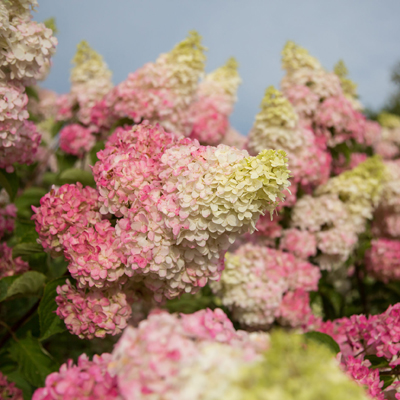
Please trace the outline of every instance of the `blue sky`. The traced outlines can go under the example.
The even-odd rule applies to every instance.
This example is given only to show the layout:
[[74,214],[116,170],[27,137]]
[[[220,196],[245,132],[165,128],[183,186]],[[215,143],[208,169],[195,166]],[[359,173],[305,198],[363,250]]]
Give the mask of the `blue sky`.
[[343,58],[350,71],[350,77],[357,83],[361,101],[367,106],[375,108],[383,105],[392,88],[390,81],[390,70],[400,59],[400,0],[281,0],[277,1],[263,0],[39,0],[39,8],[34,18],[39,21],[55,16],[59,32],[58,36],[59,44],[52,70],[44,86],[60,93],[69,92],[69,71],[77,43],[84,38],[103,56],[113,73],[113,80],[115,84],[125,79],[127,75],[149,61],[154,61],[160,53],[168,51],[178,42],[184,38],[189,30],[196,29],[203,37],[204,44],[208,49],[206,70],[210,71],[223,64],[228,57],[235,56],[240,65],[240,73],[243,81],[238,93],[238,101],[231,119],[232,125],[245,135],[249,131],[266,87],[272,84],[278,86],[283,73],[280,66],[280,53],[285,42],[289,39],[308,49],[311,54],[318,58],[327,69],[331,69],[338,59]]

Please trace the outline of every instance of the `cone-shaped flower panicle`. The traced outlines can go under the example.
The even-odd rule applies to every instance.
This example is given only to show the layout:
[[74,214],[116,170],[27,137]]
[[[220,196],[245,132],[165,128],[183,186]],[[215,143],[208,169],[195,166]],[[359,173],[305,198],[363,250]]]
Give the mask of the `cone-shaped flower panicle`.
[[286,70],[289,73],[302,68],[305,68],[314,70],[322,68],[318,60],[309,54],[309,53],[306,49],[299,46],[292,41],[288,41],[285,45],[282,51],[282,68]]

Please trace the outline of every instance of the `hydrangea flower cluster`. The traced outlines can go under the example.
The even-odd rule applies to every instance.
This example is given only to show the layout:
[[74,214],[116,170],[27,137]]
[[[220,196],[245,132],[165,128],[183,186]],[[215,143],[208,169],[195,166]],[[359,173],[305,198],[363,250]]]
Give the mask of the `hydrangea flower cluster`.
[[23,394],[21,390],[15,387],[15,383],[11,382],[8,381],[6,376],[4,376],[0,371],[0,398],[6,400],[23,400]]
[[379,155],[386,160],[394,159],[399,157],[400,153],[400,117],[396,115],[383,112],[378,117],[378,121],[382,128],[380,140],[375,141],[373,144],[374,152]]
[[96,141],[96,139],[93,135],[90,129],[83,126],[79,124],[71,124],[65,126],[60,132],[59,144],[61,149],[67,154],[71,154],[77,156],[81,158],[88,152],[89,152],[94,145]]
[[324,70],[319,62],[304,49],[289,41],[285,46],[282,53],[282,67],[286,70],[286,74],[281,83],[282,89],[304,122],[313,129],[317,137],[317,141],[323,149],[327,146],[332,147],[351,139],[363,144],[367,142],[366,133],[367,129],[365,117],[359,112],[360,104],[356,99],[355,86],[347,77],[347,70],[343,63],[338,64],[334,74]]
[[0,192],[0,239],[14,231],[15,221],[17,214],[17,209],[15,205],[10,202],[9,196],[5,189],[1,189]]
[[298,259],[291,254],[269,248],[248,243],[238,248],[234,253],[226,253],[225,269],[220,281],[211,283],[212,289],[221,299],[223,305],[229,308],[232,312],[233,319],[248,327],[259,329],[267,329],[276,319],[282,324],[297,327],[307,324],[307,320],[313,317],[309,304],[309,292],[317,289],[320,276],[319,268],[305,261]]
[[0,244],[0,279],[5,277],[10,276],[21,274],[25,272],[29,269],[29,264],[25,261],[23,261],[21,257],[18,257],[13,259],[12,254],[12,249],[7,245],[8,244],[4,242]]
[[[298,200],[293,208],[291,222],[292,229],[288,232],[291,236],[306,237],[310,234],[314,239],[309,238],[307,254],[315,254],[314,243],[321,253],[315,260],[323,269],[336,269],[348,258],[357,242],[357,234],[354,228],[349,222],[350,217],[345,205],[336,194],[327,194],[316,197],[307,195]],[[282,242],[282,248],[291,251],[295,254],[306,250],[298,247],[296,243],[290,243],[285,238]]]
[[[228,385],[223,383],[225,373],[229,376],[232,370],[232,366],[225,371],[219,367],[220,363],[227,367],[228,360],[224,361],[225,356],[230,358],[236,370],[241,364],[248,364],[258,358],[256,354],[266,349],[268,342],[266,334],[248,334],[243,331],[235,331],[232,324],[224,313],[219,309],[212,311],[208,309],[187,315],[172,315],[162,311],[153,313],[147,319],[139,324],[138,328],[128,327],[114,349],[113,354],[113,361],[110,367],[112,373],[117,375],[118,384],[123,398],[128,399],[132,398],[139,399],[155,398],[176,399],[198,399],[203,398],[204,389],[220,391]],[[216,387],[210,383],[209,379],[218,384]]]
[[332,168],[334,175],[338,175],[345,171],[353,169],[361,163],[367,160],[367,156],[368,158],[367,154],[363,153],[354,152],[353,154],[352,152],[348,161],[344,155],[344,154],[340,153],[337,159],[333,159],[333,168]]
[[358,234],[364,230],[366,220],[372,219],[373,213],[379,202],[381,195],[384,181],[387,177],[388,173],[384,165],[377,156],[369,158],[353,169],[330,179],[326,184],[317,188],[316,195],[330,194],[337,195],[345,205],[348,211],[352,225]]
[[70,359],[67,364],[63,364],[58,372],[51,373],[46,379],[46,386],[35,391],[32,400],[122,400],[118,390],[116,377],[112,377],[107,369],[108,365],[112,359],[110,354],[105,353],[100,356],[95,355],[91,362],[85,354],[80,356],[76,365]]
[[199,79],[204,71],[205,56],[204,52],[205,48],[201,45],[201,37],[193,30],[187,38],[178,44],[168,53],[160,55],[155,63],[148,63],[134,73],[130,74],[127,80],[121,83],[109,92],[105,96],[92,110],[92,120],[99,128],[108,130],[116,120],[127,117],[138,123],[144,120],[161,124],[167,131],[180,133],[186,136],[190,134],[191,128],[189,122],[189,107],[195,98]]
[[201,144],[214,145],[218,145],[229,130],[229,118],[236,100],[236,95],[237,89],[241,81],[237,69],[237,63],[234,58],[230,58],[224,66],[207,75],[199,85],[197,91],[198,99],[191,104],[189,113],[192,130],[190,134],[190,138],[197,139]]
[[294,182],[304,185],[317,185],[326,182],[329,177],[330,169],[331,157],[329,153],[321,149],[317,144],[313,132],[308,128],[299,123],[299,118],[290,102],[277,90],[271,86],[266,91],[265,96],[261,104],[261,112],[257,114],[255,123],[249,134],[248,143],[248,147],[251,153],[256,154],[266,148],[278,149],[282,149],[286,151],[290,161],[290,168],[293,175]]
[[374,355],[382,358],[387,361],[375,369],[377,371],[385,371],[386,375],[390,376],[391,370],[395,379],[384,391],[386,394],[392,391],[400,389],[400,382],[396,376],[398,375],[397,368],[400,363],[399,352],[400,354],[400,337],[399,333],[400,319],[400,303],[388,307],[384,313],[367,317],[363,315],[354,315],[349,318],[343,318],[332,321],[322,322],[316,329],[320,331],[328,334],[334,338],[340,346],[343,358],[342,362],[345,366],[349,365],[350,372],[354,373],[353,369],[361,369],[359,378],[365,379],[371,394],[379,398],[379,389],[382,390],[382,385],[377,382],[376,374],[368,375],[364,369],[363,373],[361,366],[369,366],[368,355]]
[[[86,41],[81,41],[77,47],[77,51],[72,61],[75,64],[71,71],[71,89],[70,93],[59,97],[57,100],[57,109],[58,107],[57,119],[62,120],[69,119],[74,117],[81,123],[86,126],[91,124],[91,115],[93,106],[99,101],[112,89],[111,72],[108,68],[101,55],[91,48]],[[78,111],[74,112],[75,108]]]
[[[78,185],[65,185],[52,191],[41,199],[41,206],[34,209],[36,226],[42,246],[53,255],[64,253],[70,264],[68,268],[80,287],[73,296],[81,296],[85,310],[89,298],[83,289],[95,286],[103,291],[140,281],[152,293],[157,301],[178,296],[182,293],[195,293],[210,280],[219,280],[223,267],[223,254],[239,235],[254,230],[258,217],[266,211],[272,212],[283,198],[282,191],[289,186],[286,154],[282,151],[266,150],[255,157],[249,157],[247,152],[222,145],[215,147],[201,147],[196,140],[184,139],[166,132],[160,127],[145,123],[129,128],[119,128],[110,139],[104,150],[98,153],[99,160],[93,169],[98,191]],[[109,223],[110,214],[116,219],[115,227]],[[75,321],[79,314],[74,311],[70,318]],[[84,328],[78,328],[81,335],[87,334]],[[69,311],[59,311],[66,318]],[[65,293],[75,291],[70,288]]]
[[16,0],[11,0],[2,5],[0,25],[0,42],[2,50],[0,57],[0,168],[12,169],[12,163],[32,163],[40,141],[40,137],[34,124],[27,121],[29,115],[27,109],[28,98],[25,92],[25,86],[34,84],[41,75],[43,69],[54,53],[57,41],[52,35],[51,29],[46,28],[44,24],[31,21],[31,8],[38,4],[34,1],[21,2]]

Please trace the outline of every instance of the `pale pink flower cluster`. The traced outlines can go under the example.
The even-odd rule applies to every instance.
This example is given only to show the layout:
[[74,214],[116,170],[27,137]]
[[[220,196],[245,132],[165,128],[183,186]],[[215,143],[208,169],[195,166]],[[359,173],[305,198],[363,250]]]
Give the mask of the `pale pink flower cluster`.
[[221,143],[229,146],[239,148],[237,149],[242,149],[246,148],[247,142],[247,137],[242,135],[237,131],[234,128],[230,127],[227,131],[224,137],[222,138]]
[[12,276],[24,273],[29,269],[29,265],[27,262],[23,261],[21,257],[18,257],[13,259],[12,254],[12,248],[8,247],[8,245],[4,242],[0,244],[0,279],[8,276]]
[[[237,372],[240,367],[255,361],[261,351],[265,350],[268,343],[266,335],[258,334],[249,334],[243,331],[236,331],[226,315],[219,308],[213,311],[206,309],[187,315],[181,314],[180,316],[161,311],[152,313],[147,319],[139,324],[138,328],[128,327],[113,350],[113,361],[110,365],[111,372],[117,375],[119,389],[124,399],[165,399],[194,400],[203,398],[205,387],[211,387],[217,391],[222,391],[220,399],[226,387],[223,383],[231,373],[233,368]],[[210,386],[210,380],[216,383]]]
[[116,377],[112,377],[108,371],[107,368],[111,360],[111,355],[104,352],[101,356],[95,355],[91,362],[85,354],[80,356],[75,366],[71,360],[61,366],[59,372],[52,373],[47,376],[44,388],[37,389],[31,400],[122,400],[118,389]]
[[82,158],[85,154],[91,150],[95,143],[96,139],[89,128],[84,127],[79,124],[71,124],[66,126],[61,130],[60,134],[59,143],[60,147],[65,153],[74,155]]
[[312,130],[302,123],[299,123],[299,119],[297,114],[290,102],[277,90],[273,87],[269,87],[266,92],[261,104],[261,109],[249,134],[248,141],[248,146],[249,150],[252,154],[256,154],[264,149],[270,148],[275,149],[282,149],[286,151],[288,155],[290,169],[295,183],[299,183],[304,186],[314,186],[324,183],[328,180],[330,173],[331,155],[326,151],[320,147]]
[[238,248],[234,253],[226,253],[225,268],[220,280],[211,284],[212,289],[221,299],[223,305],[229,308],[232,312],[233,319],[248,327],[262,329],[268,328],[277,319],[281,324],[296,327],[304,326],[312,315],[309,303],[309,292],[317,289],[320,276],[319,268],[303,260],[298,259],[291,254],[265,247],[248,243]]
[[344,154],[340,153],[337,159],[333,159],[333,164],[332,169],[335,175],[338,175],[345,171],[355,168],[358,165],[363,162],[367,159],[367,155],[364,153],[360,153],[354,152],[356,153],[351,153],[350,158],[348,161],[344,155]]
[[[161,127],[144,123],[137,126],[117,129],[111,137],[104,150],[98,153],[99,160],[93,169],[98,191],[78,185],[65,185],[52,191],[41,199],[41,206],[33,209],[39,241],[48,252],[55,256],[64,253],[69,263],[69,270],[78,283],[77,295],[86,304],[86,287],[95,290],[122,290],[121,285],[127,285],[124,290],[135,284],[141,295],[151,292],[157,301],[178,296],[182,293],[195,293],[209,281],[219,279],[223,268],[223,254],[239,235],[254,230],[258,217],[266,211],[272,212],[283,198],[282,192],[289,186],[286,154],[281,151],[266,150],[255,157],[249,157],[247,152],[223,145],[216,147],[203,147],[196,141],[165,132]],[[71,312],[72,328],[79,314],[68,307],[62,314],[64,319]],[[79,328],[80,335],[92,335],[89,331]],[[95,295],[90,304],[102,301]],[[116,218],[115,227],[108,221]],[[105,292],[101,296],[109,297]]]
[[387,283],[394,280],[396,281],[400,280],[400,241],[381,238],[380,239],[372,240],[371,247],[366,254],[366,266],[368,273],[377,279]]
[[21,390],[16,387],[15,388],[15,383],[11,382],[8,381],[6,376],[1,372],[0,373],[0,398],[6,400],[23,400],[23,394]]
[[301,259],[306,259],[311,256],[315,256],[317,252],[317,240],[314,234],[308,231],[299,230],[295,228],[291,228],[283,231],[282,237],[280,243],[280,249],[285,250],[293,254],[297,257]]
[[381,131],[381,135],[379,139],[372,144],[375,153],[379,155],[386,160],[394,159],[399,157],[400,153],[400,120],[399,116],[387,113],[381,113],[378,117],[378,122],[382,125]]
[[92,109],[112,88],[111,73],[100,54],[93,50],[85,40],[78,44],[76,53],[72,62],[75,64],[71,71],[71,88],[70,93],[60,96],[57,100],[57,120],[64,120],[71,119],[74,115],[78,121],[86,126],[91,124],[91,119]]
[[33,85],[42,73],[42,69],[54,53],[57,41],[52,35],[51,29],[47,29],[43,23],[39,24],[31,20],[31,7],[35,6],[36,2],[11,2],[4,3],[1,10],[0,29],[0,41],[2,45],[2,51],[0,55],[0,167],[11,171],[14,163],[32,163],[40,141],[40,135],[37,131],[35,125],[27,120],[29,116],[27,109],[28,98],[24,91],[26,85]]
[[131,307],[128,303],[127,295],[117,286],[104,290],[93,289],[87,292],[84,290],[74,288],[67,279],[66,284],[57,287],[57,295],[56,300],[58,307],[56,313],[65,323],[70,332],[82,338],[86,338],[91,339],[95,337],[104,338],[106,334],[117,335],[126,327],[132,312]]
[[189,107],[195,98],[199,79],[204,70],[204,48],[201,44],[201,37],[195,32],[191,32],[188,38],[176,45],[169,53],[161,54],[154,63],[148,63],[135,72],[130,74],[126,80],[115,87],[93,108],[92,121],[101,129],[110,129],[111,124],[119,119],[128,117],[136,123],[146,120],[161,124],[167,131],[180,133],[186,136],[190,134],[191,127],[189,121]]
[[38,85],[34,87],[38,95],[38,100],[32,97],[29,99],[28,108],[29,112],[41,120],[48,120],[56,117],[57,112],[57,108],[56,104],[58,99],[58,95],[53,91],[39,87]]
[[236,97],[237,88],[241,81],[237,72],[237,63],[232,57],[224,66],[207,75],[199,85],[197,91],[198,99],[190,104],[189,116],[192,127],[190,137],[198,140],[201,144],[214,145],[218,145],[229,130],[229,116],[232,112]]
[[[345,205],[337,195],[327,195],[316,197],[308,195],[303,196],[294,206],[292,212],[291,226],[301,231],[299,232],[293,231],[299,236],[303,234],[306,238],[305,231],[315,239],[309,239],[309,250],[310,254],[315,254],[314,249],[314,242],[322,254],[317,257],[316,261],[323,269],[331,269],[340,266],[349,256],[353,250],[358,240],[357,233],[348,221],[349,215]],[[282,245],[288,250],[290,246],[285,240]]]
[[17,209],[15,205],[9,202],[9,197],[5,189],[1,189],[0,192],[0,240],[4,236],[13,232],[15,225],[15,221],[17,214]]
[[351,139],[362,144],[371,145],[379,130],[375,123],[367,123],[366,119],[359,110],[360,106],[353,93],[349,95],[343,86],[343,82],[353,84],[350,80],[324,70],[319,62],[304,49],[289,41],[285,46],[282,53],[282,67],[286,70],[286,74],[280,83],[284,94],[293,105],[300,117],[315,133],[317,142],[323,150],[326,146],[335,147],[336,145]]

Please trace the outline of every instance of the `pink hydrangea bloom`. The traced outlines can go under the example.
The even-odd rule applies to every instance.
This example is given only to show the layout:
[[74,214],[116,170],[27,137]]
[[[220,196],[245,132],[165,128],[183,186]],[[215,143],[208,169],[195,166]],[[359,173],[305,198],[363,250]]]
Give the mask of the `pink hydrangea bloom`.
[[66,184],[57,189],[54,188],[40,200],[40,207],[31,206],[35,214],[32,217],[36,224],[36,230],[39,235],[39,241],[47,252],[55,256],[62,254],[63,236],[71,226],[77,227],[81,226],[84,227],[93,225],[102,218],[98,211],[98,195],[97,191],[89,187],[83,188],[79,182],[75,185]]
[[69,94],[65,94],[58,96],[58,97],[56,101],[56,119],[62,121],[70,119],[73,117],[73,113],[72,109],[74,104],[73,99]]
[[82,287],[88,286],[105,287],[110,286],[124,275],[126,260],[121,253],[117,251],[115,229],[108,220],[104,220],[89,227],[78,227],[72,226],[63,237],[63,244],[66,258],[70,261],[68,268],[73,278],[77,280]]
[[370,120],[366,120],[364,134],[364,140],[363,142],[368,146],[373,146],[381,140],[382,133],[382,129],[379,123]]
[[372,240],[371,247],[366,254],[366,265],[368,273],[377,279],[387,283],[393,280],[400,280],[400,241],[387,239],[383,239]]
[[9,197],[5,189],[1,189],[0,192],[0,239],[5,235],[10,234],[14,229],[15,225],[15,221],[17,214],[17,209],[15,204],[9,204]]
[[86,338],[91,339],[95,337],[99,337],[103,338],[106,334],[117,335],[126,327],[132,311],[128,303],[126,294],[117,286],[102,291],[97,289],[93,289],[87,292],[83,289],[75,289],[67,279],[66,285],[58,286],[56,300],[58,307],[56,312],[59,317],[63,319],[68,329],[74,334],[82,338]]
[[0,372],[0,398],[6,400],[23,400],[23,394],[21,390],[16,387],[15,388],[15,383],[11,382],[8,381],[6,376],[4,375]]
[[342,366],[346,373],[361,386],[367,387],[367,392],[371,398],[378,400],[384,400],[385,396],[383,390],[382,390],[384,382],[380,380],[379,373],[379,369],[369,369],[370,362],[366,360],[359,359],[349,356],[342,361]]
[[242,331],[235,331],[232,324],[222,310],[217,309],[213,311],[208,309],[199,311],[193,314],[177,316],[166,312],[154,312],[136,328],[128,327],[114,349],[111,371],[117,375],[119,388],[123,397],[128,399],[165,398],[179,398],[182,381],[181,374],[189,370],[202,360],[204,348],[215,343],[220,344],[222,348],[231,347],[236,348],[241,355],[242,362],[255,360],[260,347],[265,349],[267,344],[251,340],[252,336]]
[[13,259],[12,254],[12,248],[8,247],[5,242],[0,244],[0,279],[5,277],[10,276],[21,274],[29,270],[29,264],[20,257]]
[[108,365],[112,359],[110,354],[105,353],[100,356],[95,355],[91,362],[85,354],[79,357],[77,365],[73,364],[71,359],[67,363],[62,365],[59,372],[54,372],[47,376],[44,388],[37,389],[31,400],[122,400],[117,384],[117,378],[111,376],[107,369]]
[[315,116],[314,122],[316,126],[316,134],[325,138],[329,147],[333,147],[340,143],[352,138],[359,142],[363,142],[363,136],[365,129],[365,117],[359,112],[354,109],[350,101],[345,96],[339,96],[326,99],[320,106]]
[[[293,323],[297,326],[305,324],[311,313],[310,308],[305,304],[307,295],[302,293],[317,289],[320,276],[319,268],[305,261],[296,258],[291,254],[249,243],[239,247],[234,253],[226,253],[225,269],[219,282],[212,282],[211,287],[216,294],[221,297],[222,304],[231,309],[233,318],[245,326],[264,329],[268,327],[278,318],[282,317],[282,320],[289,324]],[[307,315],[303,314],[297,319],[293,317],[294,310],[303,310]],[[287,295],[287,294],[295,291],[298,295]],[[286,296],[285,302],[281,308],[282,300]]]
[[293,254],[297,257],[302,259],[306,259],[311,256],[315,256],[317,251],[317,243],[315,235],[311,232],[298,230],[299,229],[292,228],[284,231],[280,243],[280,249],[285,250]]
[[314,316],[311,309],[310,304],[310,297],[309,292],[302,289],[296,289],[298,290],[288,292],[283,296],[281,304],[280,304],[278,313],[279,317],[279,322],[283,325],[294,327],[303,327],[309,325],[309,320],[314,321]]
[[25,164],[30,164],[36,160],[36,154],[41,140],[41,136],[38,132],[34,123],[30,121],[26,121],[15,123],[8,121],[3,123],[0,122],[0,168],[12,169],[12,164],[16,163]]
[[65,153],[75,155],[81,158],[85,155],[85,153],[89,152],[94,145],[96,140],[92,133],[90,129],[86,128],[79,124],[71,124],[66,126],[61,130],[60,135],[60,147]]
[[302,119],[306,121],[311,119],[317,109],[319,105],[319,96],[310,89],[310,87],[303,85],[294,85],[292,86],[288,86],[284,91],[285,95],[294,107],[296,111]]

